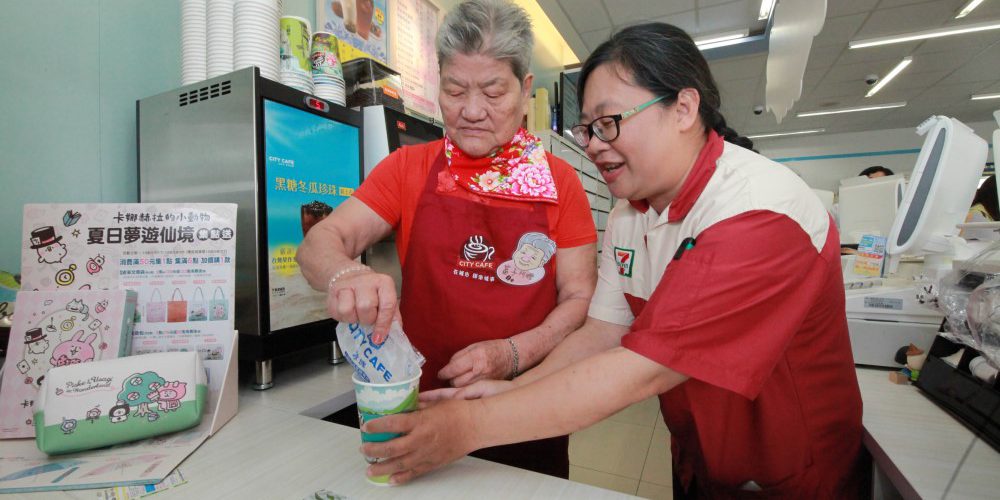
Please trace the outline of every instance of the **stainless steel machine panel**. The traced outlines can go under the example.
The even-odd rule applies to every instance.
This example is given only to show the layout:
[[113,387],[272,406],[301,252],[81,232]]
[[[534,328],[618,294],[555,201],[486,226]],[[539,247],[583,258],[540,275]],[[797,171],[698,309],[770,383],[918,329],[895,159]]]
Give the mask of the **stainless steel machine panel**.
[[263,334],[267,328],[261,328],[262,301],[257,271],[260,267],[257,200],[256,94],[254,68],[248,68],[140,100],[137,104],[139,170],[139,196],[141,202],[195,202],[236,203],[238,207],[237,223],[236,288],[236,328],[243,334]]

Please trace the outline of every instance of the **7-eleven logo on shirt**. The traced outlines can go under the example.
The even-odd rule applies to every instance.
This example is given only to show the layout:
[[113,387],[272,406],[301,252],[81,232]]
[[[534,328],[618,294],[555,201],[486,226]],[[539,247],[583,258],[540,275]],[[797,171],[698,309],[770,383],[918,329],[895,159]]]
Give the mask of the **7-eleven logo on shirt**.
[[635,251],[631,249],[627,249],[616,247],[614,247],[614,256],[617,266],[619,275],[627,277],[631,277]]

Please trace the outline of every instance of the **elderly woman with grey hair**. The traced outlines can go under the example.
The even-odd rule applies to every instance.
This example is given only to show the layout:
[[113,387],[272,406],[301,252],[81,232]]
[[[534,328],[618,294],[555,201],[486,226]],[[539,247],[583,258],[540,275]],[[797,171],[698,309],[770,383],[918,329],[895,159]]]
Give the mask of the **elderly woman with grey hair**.
[[[439,98],[446,134],[443,140],[398,149],[377,166],[354,195],[310,230],[296,256],[306,278],[315,289],[328,291],[328,311],[335,320],[374,325],[373,342],[382,342],[394,317],[400,319],[409,339],[426,357],[420,390],[466,386],[480,380],[510,379],[541,361],[565,336],[583,323],[596,281],[596,234],[585,193],[572,167],[545,151],[542,141],[521,127],[534,77],[529,71],[533,40],[530,20],[523,9],[505,0],[472,0],[460,4],[446,15],[436,40],[441,83]],[[482,457],[567,478],[568,474],[568,438],[563,437],[480,451]],[[398,301],[393,279],[353,260],[366,248],[394,232],[402,269],[402,300]],[[519,256],[534,271],[532,280],[504,281],[500,267]],[[532,249],[546,249],[544,259],[535,259]],[[520,238],[533,232],[528,249]]]

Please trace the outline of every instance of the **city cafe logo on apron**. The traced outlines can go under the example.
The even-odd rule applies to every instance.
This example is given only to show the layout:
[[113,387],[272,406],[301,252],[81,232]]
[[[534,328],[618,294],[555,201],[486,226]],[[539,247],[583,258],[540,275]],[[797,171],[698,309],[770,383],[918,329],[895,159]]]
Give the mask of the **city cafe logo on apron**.
[[493,270],[495,266],[493,259],[495,248],[481,235],[473,235],[468,238],[467,242],[463,245],[457,265],[460,269],[473,270]]
[[614,257],[617,265],[618,275],[626,277],[631,277],[635,251],[631,249],[627,249],[618,247],[614,247]]

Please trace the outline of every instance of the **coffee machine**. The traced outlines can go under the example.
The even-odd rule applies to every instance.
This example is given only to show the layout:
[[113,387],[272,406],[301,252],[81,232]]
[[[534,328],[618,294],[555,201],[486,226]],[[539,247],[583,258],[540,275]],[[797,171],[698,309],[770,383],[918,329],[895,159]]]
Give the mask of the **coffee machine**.
[[313,290],[303,278],[294,257],[307,231],[353,193],[362,180],[362,154],[361,113],[335,104],[261,77],[257,69],[250,67],[137,101],[139,188],[140,202],[225,202],[238,204],[235,317],[240,336],[239,357],[255,362],[255,389],[266,389],[272,385],[272,359],[316,344],[329,343],[334,353],[335,323],[326,312],[324,292]]

